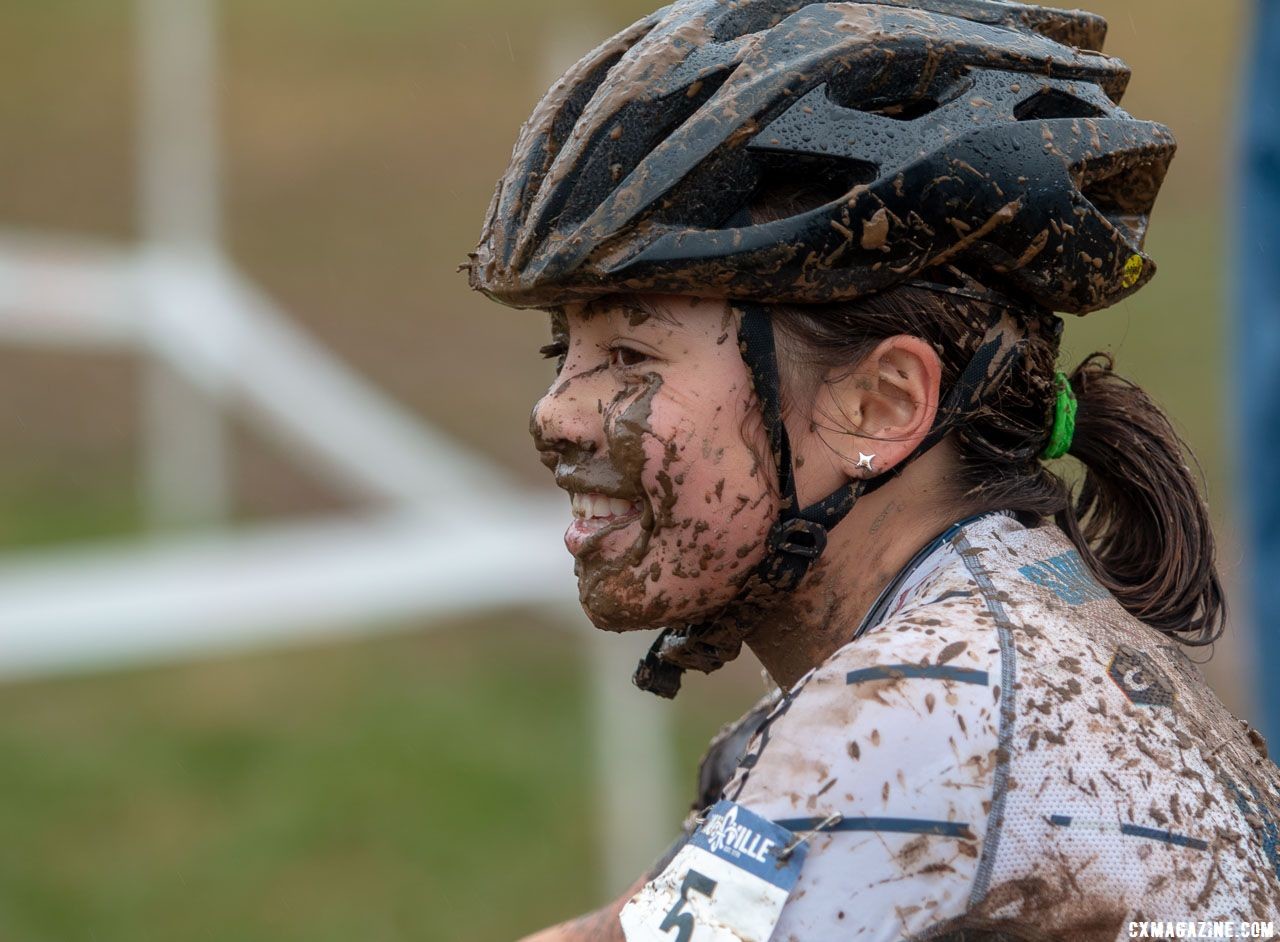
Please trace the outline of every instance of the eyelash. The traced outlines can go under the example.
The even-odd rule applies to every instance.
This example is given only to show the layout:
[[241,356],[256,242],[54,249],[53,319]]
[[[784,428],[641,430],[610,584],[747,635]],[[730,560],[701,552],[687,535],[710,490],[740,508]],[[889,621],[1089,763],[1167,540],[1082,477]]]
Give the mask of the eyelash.
[[[617,344],[606,348],[609,358],[610,366],[618,369],[625,370],[638,365],[651,357],[648,354],[633,347],[622,344]],[[539,349],[539,354],[545,359],[557,359],[557,373],[562,368],[568,351],[568,344],[560,340],[543,346]],[[624,362],[624,357],[629,355],[637,358],[631,362]]]
[[[646,360],[650,359],[649,355],[642,351],[624,344],[616,344],[608,348],[610,365],[618,369],[625,370],[638,365]],[[638,359],[630,363],[623,362],[622,357],[628,354],[633,355]]]
[[566,360],[568,349],[567,343],[563,341],[556,341],[540,347],[539,352],[544,359],[555,360],[555,370],[557,377],[562,370]]

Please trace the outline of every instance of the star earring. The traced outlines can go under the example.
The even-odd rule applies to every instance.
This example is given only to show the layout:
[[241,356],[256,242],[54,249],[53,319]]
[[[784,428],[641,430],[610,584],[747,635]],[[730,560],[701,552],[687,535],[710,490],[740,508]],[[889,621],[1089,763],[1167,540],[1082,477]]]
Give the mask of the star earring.
[[859,452],[859,457],[857,465],[858,469],[864,469],[874,472],[873,462],[876,456],[875,454],[866,454]]

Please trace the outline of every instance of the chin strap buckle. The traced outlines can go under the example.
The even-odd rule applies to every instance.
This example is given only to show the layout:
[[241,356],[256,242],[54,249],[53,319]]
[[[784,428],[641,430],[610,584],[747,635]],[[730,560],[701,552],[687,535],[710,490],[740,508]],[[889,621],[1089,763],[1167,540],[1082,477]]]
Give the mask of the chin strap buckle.
[[[673,663],[663,661],[657,651],[652,649],[639,663],[633,675],[633,684],[640,689],[654,694],[665,699],[673,699],[680,690],[684,668]],[[655,645],[656,649],[666,637],[665,630]]]
[[[745,612],[739,611],[708,623],[667,628],[657,638],[635,672],[633,680],[636,686],[665,698],[673,698],[680,689],[682,676],[687,668],[709,673],[736,657],[743,639],[753,623]],[[757,575],[769,592],[790,591],[804,576],[812,562],[821,555],[827,543],[829,529],[821,523],[803,518],[795,518],[774,524],[767,537],[768,551]],[[756,599],[757,604],[767,598],[767,594]]]
[[805,518],[794,518],[773,524],[767,539],[768,551],[759,571],[759,576],[773,591],[790,592],[803,580],[812,563],[820,557],[826,547],[828,539],[828,530],[825,525]]
[[819,523],[801,518],[795,518],[773,524],[768,536],[768,543],[773,552],[796,556],[808,560],[816,559],[822,554],[827,544],[828,534],[827,528]]

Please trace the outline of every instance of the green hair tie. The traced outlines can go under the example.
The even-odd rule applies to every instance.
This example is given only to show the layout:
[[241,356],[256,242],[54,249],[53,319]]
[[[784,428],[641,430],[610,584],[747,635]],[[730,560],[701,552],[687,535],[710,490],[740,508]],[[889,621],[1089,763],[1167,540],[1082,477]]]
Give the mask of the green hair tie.
[[1070,385],[1068,376],[1062,372],[1056,372],[1055,377],[1057,392],[1054,410],[1054,420],[1048,444],[1040,456],[1047,460],[1057,459],[1067,454],[1074,436],[1076,415],[1078,406],[1075,394]]

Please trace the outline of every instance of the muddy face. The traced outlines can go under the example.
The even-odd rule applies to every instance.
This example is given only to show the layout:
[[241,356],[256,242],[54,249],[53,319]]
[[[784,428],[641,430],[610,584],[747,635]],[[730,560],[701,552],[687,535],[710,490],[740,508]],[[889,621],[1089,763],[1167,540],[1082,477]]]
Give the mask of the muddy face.
[[722,302],[655,296],[638,305],[615,299],[568,307],[552,316],[553,342],[543,352],[561,360],[557,379],[532,411],[531,430],[543,461],[570,496],[571,519],[564,543],[574,557],[582,606],[597,627],[621,631],[704,619],[733,598],[745,575],[763,554],[763,540],[778,511],[770,465],[757,459],[768,451],[749,376],[737,345],[737,318]]

